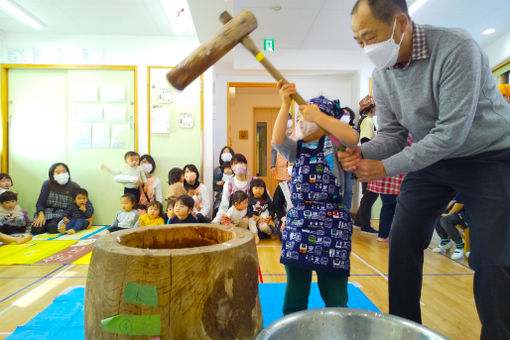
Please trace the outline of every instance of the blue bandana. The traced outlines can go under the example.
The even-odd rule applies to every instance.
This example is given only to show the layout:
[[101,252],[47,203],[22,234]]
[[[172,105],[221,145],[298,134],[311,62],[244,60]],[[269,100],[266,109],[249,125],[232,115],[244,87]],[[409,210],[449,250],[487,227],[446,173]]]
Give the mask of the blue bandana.
[[319,109],[326,114],[335,118],[336,119],[340,119],[344,114],[343,110],[341,109],[339,99],[331,100],[328,99],[323,96],[318,96],[320,97],[312,98],[309,103],[314,103],[318,105]]

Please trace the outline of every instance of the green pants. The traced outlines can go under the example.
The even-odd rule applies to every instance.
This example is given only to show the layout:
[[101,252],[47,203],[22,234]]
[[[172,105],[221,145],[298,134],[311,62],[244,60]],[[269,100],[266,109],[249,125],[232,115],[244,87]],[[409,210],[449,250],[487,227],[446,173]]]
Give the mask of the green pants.
[[[284,300],[283,311],[284,315],[307,309],[312,277],[312,271],[291,266],[285,265],[287,276],[287,283]],[[346,307],[348,296],[347,291],[348,277],[343,275],[338,275],[327,273],[317,272],[318,280],[318,284],[321,296],[325,303],[326,307]]]

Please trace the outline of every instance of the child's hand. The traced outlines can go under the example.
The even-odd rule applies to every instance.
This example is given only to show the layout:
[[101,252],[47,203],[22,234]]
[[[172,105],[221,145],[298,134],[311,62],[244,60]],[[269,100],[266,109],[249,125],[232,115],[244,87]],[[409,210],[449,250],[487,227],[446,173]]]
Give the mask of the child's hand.
[[66,217],[64,217],[63,220],[64,223],[68,223],[70,220]]
[[293,84],[283,84],[283,80],[279,80],[277,84],[277,88],[279,92],[280,97],[283,104],[290,105],[291,101],[291,95],[296,93],[295,85]]
[[80,205],[79,209],[84,212],[86,211],[86,206],[87,205],[83,204],[81,205]]
[[219,186],[223,186],[224,182],[225,181],[221,180],[215,183],[217,184],[215,185]]
[[299,106],[300,114],[301,112],[301,117],[306,121],[310,121],[315,122],[317,119],[318,115],[323,114],[320,110],[317,104],[309,103],[308,104],[304,104]]
[[231,225],[231,222],[229,218],[227,217],[229,216],[224,216],[226,215],[222,216],[221,223],[223,225]]
[[107,165],[103,164],[101,166],[101,170],[110,171],[109,167]]

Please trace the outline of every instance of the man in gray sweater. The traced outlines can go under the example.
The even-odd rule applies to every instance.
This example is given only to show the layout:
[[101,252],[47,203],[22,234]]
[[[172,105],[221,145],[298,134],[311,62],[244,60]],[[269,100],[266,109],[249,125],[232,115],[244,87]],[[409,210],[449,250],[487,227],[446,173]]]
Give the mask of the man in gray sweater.
[[[486,56],[472,38],[463,30],[417,25],[410,20],[405,0],[358,0],[353,9],[351,23],[354,37],[377,68],[373,73],[374,91],[379,126],[378,135],[371,141],[357,148],[338,153],[338,157],[346,171],[354,170],[361,182],[408,172],[402,186],[391,230],[389,262],[389,312],[421,323],[420,301],[424,250],[427,246],[434,228],[433,222],[456,191],[465,198],[465,208],[471,219],[470,232],[471,245],[470,266],[475,270],[474,283],[475,302],[482,325],[481,339],[510,339],[510,108],[497,90]],[[411,147],[405,148],[406,138],[410,132],[415,142]]]

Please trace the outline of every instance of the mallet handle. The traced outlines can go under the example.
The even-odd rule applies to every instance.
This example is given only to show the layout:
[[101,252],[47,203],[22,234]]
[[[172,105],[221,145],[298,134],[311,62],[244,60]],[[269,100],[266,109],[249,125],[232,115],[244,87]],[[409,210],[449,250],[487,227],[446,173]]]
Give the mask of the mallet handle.
[[[246,49],[252,53],[255,57],[273,77],[277,81],[282,80],[284,84],[289,83],[285,78],[269,61],[264,55],[256,46],[252,39],[248,36],[246,36],[241,39],[241,42]],[[220,16],[220,20],[224,24],[230,21],[233,17],[225,10]],[[300,105],[308,103],[297,93],[290,96]]]

